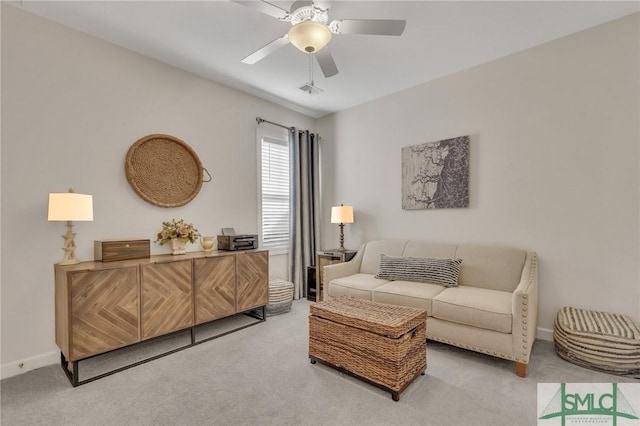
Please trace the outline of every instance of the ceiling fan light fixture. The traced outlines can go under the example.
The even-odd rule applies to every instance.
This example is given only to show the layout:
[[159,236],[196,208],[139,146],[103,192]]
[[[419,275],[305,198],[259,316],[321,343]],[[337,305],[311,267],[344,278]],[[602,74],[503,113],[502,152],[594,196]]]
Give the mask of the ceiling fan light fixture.
[[288,36],[289,41],[298,49],[306,53],[313,53],[319,51],[328,44],[331,39],[332,35],[331,31],[327,26],[317,22],[311,21],[304,21],[294,25],[289,29]]

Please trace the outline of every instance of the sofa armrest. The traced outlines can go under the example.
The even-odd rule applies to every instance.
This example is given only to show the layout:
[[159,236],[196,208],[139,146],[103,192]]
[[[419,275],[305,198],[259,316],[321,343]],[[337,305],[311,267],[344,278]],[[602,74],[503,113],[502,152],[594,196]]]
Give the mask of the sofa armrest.
[[513,351],[516,362],[528,364],[533,342],[535,341],[537,329],[538,299],[538,261],[536,252],[529,252],[527,254],[520,281],[513,294],[512,303],[512,307],[513,317],[512,322],[513,344]]
[[354,257],[350,261],[346,262],[333,264],[325,266],[323,272],[323,279],[327,286],[325,290],[328,295],[328,286],[331,281],[335,279],[353,275],[360,272],[360,268],[364,250],[363,251],[364,245],[361,245]]

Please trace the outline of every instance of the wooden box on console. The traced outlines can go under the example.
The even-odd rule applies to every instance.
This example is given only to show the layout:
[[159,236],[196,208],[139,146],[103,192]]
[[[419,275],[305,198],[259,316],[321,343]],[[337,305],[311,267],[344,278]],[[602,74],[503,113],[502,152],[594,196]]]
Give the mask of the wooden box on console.
[[150,240],[147,239],[143,240],[103,240],[94,242],[94,259],[97,261],[107,262],[136,259],[149,258],[150,256]]

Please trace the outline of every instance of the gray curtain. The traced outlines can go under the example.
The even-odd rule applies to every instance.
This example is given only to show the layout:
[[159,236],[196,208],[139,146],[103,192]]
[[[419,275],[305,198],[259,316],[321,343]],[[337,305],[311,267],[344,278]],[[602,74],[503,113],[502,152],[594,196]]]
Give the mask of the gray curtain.
[[316,251],[319,246],[319,212],[320,208],[319,149],[319,135],[295,129],[291,132],[290,146],[292,162],[291,218],[290,222],[289,276],[294,285],[294,300],[306,296],[307,267],[315,265]]

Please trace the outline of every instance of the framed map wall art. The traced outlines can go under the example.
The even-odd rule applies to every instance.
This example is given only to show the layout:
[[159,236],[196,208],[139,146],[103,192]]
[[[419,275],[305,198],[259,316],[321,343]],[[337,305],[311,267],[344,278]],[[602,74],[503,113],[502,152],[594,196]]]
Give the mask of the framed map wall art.
[[402,208],[406,210],[446,208],[463,208],[469,206],[469,135],[454,138],[420,144],[402,148]]

